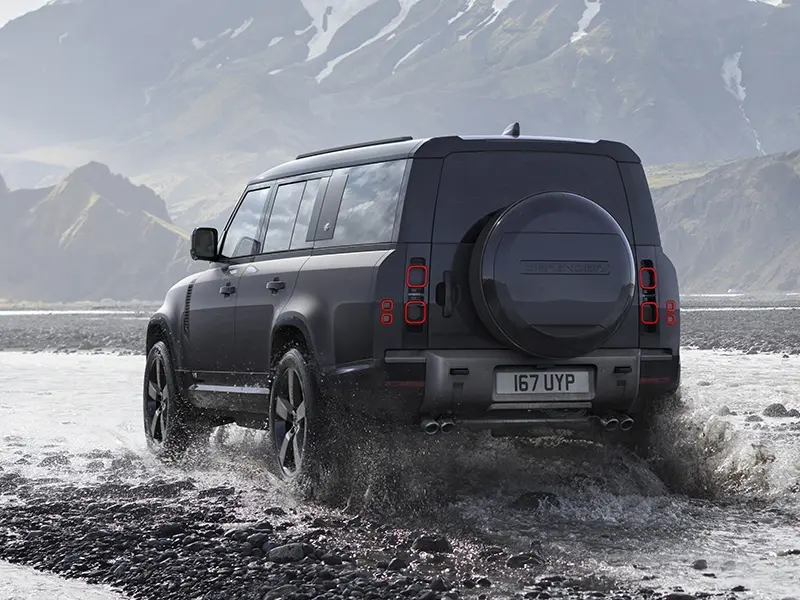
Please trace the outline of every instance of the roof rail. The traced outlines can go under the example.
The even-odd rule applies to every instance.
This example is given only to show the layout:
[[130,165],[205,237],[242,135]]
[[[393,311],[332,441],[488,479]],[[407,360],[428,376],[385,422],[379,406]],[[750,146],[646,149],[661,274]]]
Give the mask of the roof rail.
[[410,141],[414,139],[412,136],[403,136],[401,137],[389,138],[354,144],[330,148],[298,155],[296,160],[346,150],[355,149],[374,146],[399,142]]

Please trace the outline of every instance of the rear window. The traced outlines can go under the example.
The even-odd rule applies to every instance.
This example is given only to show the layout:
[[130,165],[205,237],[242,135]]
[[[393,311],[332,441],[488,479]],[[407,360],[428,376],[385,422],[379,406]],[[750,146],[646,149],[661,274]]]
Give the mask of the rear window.
[[392,241],[401,193],[407,164],[406,160],[395,160],[352,167],[334,171],[331,181],[345,179],[343,187],[330,186],[326,195],[323,213],[333,212],[338,204],[334,223],[327,220],[323,214],[320,219],[320,224],[324,231],[332,229],[332,235],[319,235],[315,243],[315,247],[373,244]]
[[621,176],[615,159],[603,156],[538,152],[505,152],[455,153],[445,159],[436,206],[433,241],[441,243],[457,243],[486,216],[532,195],[554,191],[571,192],[585,197],[599,204],[615,218],[633,245],[631,218]]

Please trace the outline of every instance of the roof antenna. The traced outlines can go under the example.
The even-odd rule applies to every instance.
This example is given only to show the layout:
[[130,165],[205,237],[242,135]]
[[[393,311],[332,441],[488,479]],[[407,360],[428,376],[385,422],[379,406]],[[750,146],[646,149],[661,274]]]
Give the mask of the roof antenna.
[[517,138],[520,136],[520,125],[517,121],[507,127],[503,132],[503,135],[512,137]]

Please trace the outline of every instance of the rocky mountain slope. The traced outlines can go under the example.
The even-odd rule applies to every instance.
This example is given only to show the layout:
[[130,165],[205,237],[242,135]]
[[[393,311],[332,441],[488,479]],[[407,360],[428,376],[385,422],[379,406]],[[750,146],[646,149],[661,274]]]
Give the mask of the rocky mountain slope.
[[800,74],[794,62],[800,51],[800,3],[793,0],[780,4],[739,0],[517,0],[228,0],[59,0],[0,28],[0,168],[15,187],[40,183],[95,157],[149,185],[166,199],[177,222],[187,227],[208,215],[208,202],[231,201],[243,181],[292,154],[319,146],[400,134],[479,133],[500,131],[509,121],[520,120],[526,133],[623,139],[633,145],[649,164],[734,158],[794,149],[800,139]]
[[751,291],[800,291],[800,151],[739,161],[714,169],[699,177],[654,190],[654,196],[664,247],[676,264],[683,292],[725,292],[731,289]]
[[120,300],[161,298],[168,287],[190,269],[187,234],[173,225],[163,200],[145,186],[136,186],[99,163],[90,163],[76,170],[57,185],[41,189],[9,191],[0,179],[0,238],[4,243],[5,253],[0,270],[0,298],[14,300],[68,301],[107,298]]

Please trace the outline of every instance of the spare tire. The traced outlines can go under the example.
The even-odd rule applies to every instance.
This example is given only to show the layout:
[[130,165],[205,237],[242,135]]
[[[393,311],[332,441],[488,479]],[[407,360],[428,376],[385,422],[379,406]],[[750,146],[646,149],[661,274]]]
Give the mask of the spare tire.
[[489,221],[478,237],[470,261],[470,289],[473,302],[482,322],[499,341],[534,356],[553,359],[577,357],[595,350],[610,338],[623,322],[632,304],[636,288],[636,274],[633,254],[626,235],[614,218],[603,208],[585,197],[565,192],[549,192],[526,198],[514,204]]

